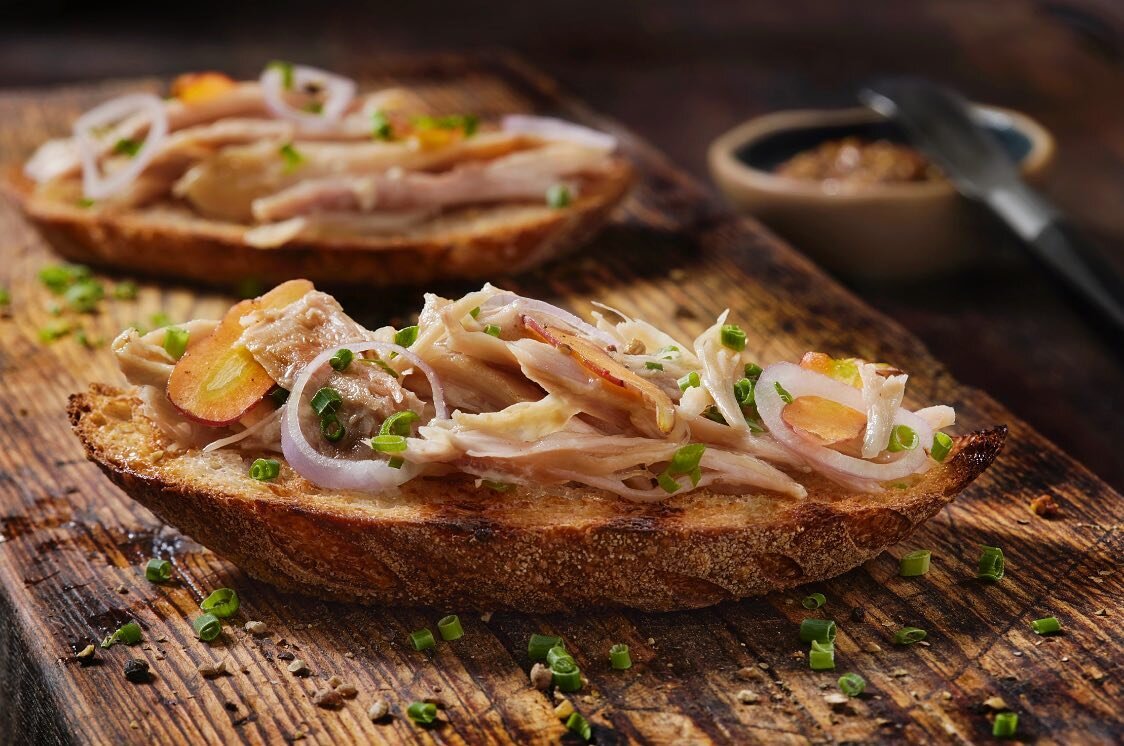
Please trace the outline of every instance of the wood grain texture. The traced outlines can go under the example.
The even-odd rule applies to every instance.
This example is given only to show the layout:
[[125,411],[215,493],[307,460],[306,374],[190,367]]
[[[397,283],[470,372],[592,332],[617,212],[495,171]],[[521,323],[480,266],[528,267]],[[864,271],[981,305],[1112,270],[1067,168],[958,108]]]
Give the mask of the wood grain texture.
[[[795,630],[804,615],[797,592],[674,614],[583,612],[572,615],[464,617],[466,636],[427,655],[409,649],[407,634],[451,610],[362,608],[277,593],[169,529],[122,495],[85,460],[65,420],[65,396],[92,381],[119,381],[107,350],[87,350],[70,339],[42,346],[36,331],[52,319],[35,273],[53,258],[10,206],[0,207],[0,277],[13,293],[12,318],[0,322],[0,494],[0,657],[9,686],[0,689],[0,741],[106,743],[273,743],[303,736],[306,743],[555,743],[566,737],[547,697],[528,687],[526,641],[531,632],[563,634],[591,683],[573,702],[593,722],[600,743],[972,742],[988,740],[991,726],[981,701],[998,694],[1020,713],[1020,734],[1043,743],[1113,742],[1120,738],[1122,549],[1120,497],[987,396],[959,385],[900,326],[875,313],[757,225],[724,215],[698,186],[645,144],[558,93],[554,85],[515,60],[447,58],[371,66],[388,80],[422,84],[433,100],[487,114],[532,107],[616,130],[637,163],[641,183],[620,217],[588,250],[505,284],[586,313],[595,299],[665,324],[685,336],[697,333],[725,306],[751,330],[750,346],[763,362],[793,357],[810,348],[886,360],[910,371],[915,401],[943,400],[957,407],[963,430],[1005,423],[1012,427],[1006,450],[994,467],[910,541],[835,580],[806,588],[829,596],[824,612],[840,622],[836,675],[808,671]],[[89,103],[131,84],[0,95],[0,162],[18,158]],[[162,309],[175,320],[217,315],[231,299],[186,287],[144,285],[137,301],[113,301],[83,324],[105,337]],[[194,639],[189,622],[209,589],[222,585],[238,588],[243,607],[221,640],[207,647]],[[420,305],[420,289],[343,296],[344,306],[367,325],[399,319]],[[101,664],[81,669],[72,654],[129,617],[145,628],[143,644],[97,652]],[[357,685],[361,694],[338,711],[318,709],[310,697],[334,673]],[[1004,547],[1009,575],[995,586],[973,579],[980,543]],[[431,695],[444,703],[443,726],[425,732],[403,718],[407,702]],[[859,671],[868,681],[867,696],[839,707],[824,701],[842,671]],[[920,579],[897,578],[897,557],[916,546],[934,550],[934,570]],[[139,568],[151,556],[167,557],[176,567],[174,583],[147,584]],[[131,656],[148,660],[156,676],[152,684],[126,683],[120,666]],[[906,623],[930,630],[929,646],[892,647],[892,633]],[[637,666],[626,672],[610,672],[606,652],[613,641],[630,644]],[[204,681],[196,665],[228,654],[238,664],[235,675]],[[1048,521],[1029,514],[1025,504],[1043,493],[1061,502],[1062,517]],[[1064,635],[1036,640],[1028,621],[1051,613],[1063,620]],[[302,680],[289,674],[278,654],[287,650],[308,662],[314,674]],[[388,698],[394,718],[371,724],[364,711],[376,696]],[[265,621],[272,632],[256,641],[239,629],[248,618]],[[761,695],[757,705],[737,702],[741,688]],[[852,621],[852,608],[864,609],[864,621]]]

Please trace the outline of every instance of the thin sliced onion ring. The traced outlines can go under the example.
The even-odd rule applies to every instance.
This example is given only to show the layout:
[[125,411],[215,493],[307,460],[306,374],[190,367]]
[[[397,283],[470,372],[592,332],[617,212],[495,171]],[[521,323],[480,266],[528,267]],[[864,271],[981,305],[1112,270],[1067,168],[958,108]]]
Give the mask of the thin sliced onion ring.
[[[165,104],[160,98],[152,94],[137,93],[119,97],[103,103],[85,113],[77,119],[74,125],[74,134],[82,167],[84,197],[95,200],[107,198],[129,186],[146,168],[167,136],[169,127]],[[108,174],[103,174],[98,167],[98,157],[103,148],[94,134],[95,130],[115,124],[134,114],[144,114],[148,120],[147,134],[144,143],[125,165]]]
[[313,113],[294,108],[286,101],[286,90],[284,86],[285,73],[277,66],[271,65],[264,70],[260,78],[265,105],[277,116],[297,123],[310,130],[321,130],[328,129],[340,120],[356,95],[356,83],[349,78],[310,66],[296,65],[292,66],[292,90],[300,90],[309,84],[323,86],[326,95],[319,113]]
[[546,140],[563,141],[610,152],[617,148],[619,142],[615,136],[557,118],[521,115],[507,115],[502,119],[501,127],[503,131],[513,134],[531,135]]
[[399,469],[391,468],[384,460],[352,460],[328,456],[317,450],[306,438],[301,428],[299,412],[305,388],[314,375],[341,349],[350,349],[354,354],[373,350],[383,354],[394,352],[412,364],[425,375],[431,387],[436,416],[433,421],[447,419],[448,414],[444,398],[443,388],[433,369],[412,352],[397,344],[373,341],[365,343],[342,345],[326,349],[305,366],[296,380],[284,408],[281,432],[282,451],[289,465],[299,474],[321,488],[378,492],[401,485],[419,473],[419,466],[408,461]]
[[486,300],[481,306],[482,314],[488,314],[510,305],[516,307],[512,310],[526,310],[560,323],[588,337],[596,340],[607,347],[620,344],[616,338],[602,330],[595,327],[573,314],[561,308],[542,301],[507,292],[501,292]]
[[932,430],[924,419],[900,407],[894,417],[894,425],[904,424],[914,429],[920,439],[918,447],[911,451],[903,451],[896,459],[886,462],[874,462],[853,457],[811,442],[796,433],[780,417],[785,404],[775,385],[779,383],[792,397],[819,396],[860,411],[864,409],[862,394],[860,390],[824,375],[800,367],[791,363],[778,363],[768,367],[763,371],[755,388],[755,398],[762,420],[773,437],[817,466],[829,476],[833,474],[879,482],[903,478],[916,473],[924,467],[927,456],[926,449],[932,442]]

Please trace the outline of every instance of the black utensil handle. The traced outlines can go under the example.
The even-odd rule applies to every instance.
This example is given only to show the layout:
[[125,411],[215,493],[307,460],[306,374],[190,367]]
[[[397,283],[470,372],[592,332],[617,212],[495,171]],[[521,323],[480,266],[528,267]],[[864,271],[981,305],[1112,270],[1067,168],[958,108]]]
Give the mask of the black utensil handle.
[[1028,245],[1037,257],[1058,273],[1063,280],[1108,318],[1120,332],[1124,332],[1124,284],[1119,275],[1098,250],[1063,220],[1051,220],[1035,237],[1028,239]]

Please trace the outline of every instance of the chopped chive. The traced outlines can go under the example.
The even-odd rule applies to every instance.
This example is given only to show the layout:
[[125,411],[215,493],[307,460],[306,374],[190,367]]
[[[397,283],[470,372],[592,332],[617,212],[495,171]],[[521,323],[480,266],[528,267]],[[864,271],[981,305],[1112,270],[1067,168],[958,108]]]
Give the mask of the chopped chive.
[[701,386],[701,380],[697,371],[692,371],[678,379],[677,383],[681,391],[685,392],[689,388]]
[[100,647],[108,648],[117,643],[123,643],[127,645],[134,645],[142,639],[142,632],[140,626],[135,622],[129,622],[124,624],[103,640]]
[[665,360],[673,360],[678,358],[681,354],[679,347],[674,345],[669,345],[659,349],[654,353],[656,357]]
[[421,418],[418,414],[410,410],[404,410],[390,415],[381,425],[379,435],[388,435],[409,436],[411,433],[411,424]]
[[39,329],[38,334],[39,340],[44,343],[53,342],[65,336],[71,332],[73,327],[70,322],[62,320],[56,320]]
[[76,202],[76,206],[83,208],[91,208],[96,204],[95,200],[85,197],[81,197]]
[[387,466],[391,468],[399,469],[403,466],[405,462],[403,458],[399,457],[392,457],[387,461]]
[[571,192],[568,186],[564,184],[554,184],[547,189],[545,199],[548,206],[555,209],[560,209],[566,207],[571,204],[572,200]]
[[416,325],[412,325],[399,330],[395,333],[394,342],[403,347],[410,347],[416,341],[420,328]]
[[952,438],[948,435],[942,432],[936,432],[934,436],[930,452],[930,456],[937,462],[943,462],[947,457],[951,451],[953,444]]
[[573,712],[569,716],[566,721],[565,725],[568,730],[577,734],[582,737],[585,741],[589,741],[592,736],[592,728],[587,719],[577,712]]
[[701,478],[700,461],[706,449],[705,444],[690,444],[677,450],[666,468],[657,478],[659,485],[670,494],[679,490],[681,486],[674,476],[689,476],[692,482],[692,486],[696,486]]
[[811,640],[810,650],[821,651],[834,651],[834,641]]
[[439,620],[437,624],[441,638],[446,641],[451,641],[459,639],[463,636],[464,632],[460,621],[458,615],[448,615]]
[[644,363],[647,370],[656,370],[660,371],[664,370],[664,366],[660,363],[656,362],[648,361]]
[[294,85],[294,69],[292,63],[278,60],[268,62],[267,69],[276,69],[280,71],[282,76],[282,85],[285,90],[291,90]]
[[922,629],[914,627],[905,627],[895,633],[893,640],[894,644],[899,645],[910,645],[925,639],[928,633]]
[[804,608],[808,610],[812,610],[817,609],[825,605],[826,601],[826,597],[821,593],[813,593],[803,599],[801,603]]
[[1055,617],[1051,616],[1031,621],[1032,630],[1039,635],[1044,635],[1056,633],[1061,631],[1061,626],[1059,620]]
[[201,609],[220,618],[228,618],[238,611],[240,603],[236,591],[230,588],[223,587],[215,590],[205,599],[200,604]]
[[423,628],[410,633],[411,642],[415,650],[420,651],[435,648],[435,640],[431,631],[427,628]]
[[407,708],[407,714],[411,721],[419,725],[428,726],[435,722],[437,718],[437,708],[434,703],[418,701],[410,702]]
[[865,680],[861,675],[854,673],[846,673],[839,678],[838,685],[841,691],[849,697],[856,697],[864,692],[866,684]]
[[892,428],[888,449],[891,452],[909,451],[917,448],[919,444],[919,437],[915,430],[905,425],[899,425]]
[[347,369],[354,359],[354,354],[350,349],[344,348],[337,351],[329,360],[329,365],[335,370],[341,372]]
[[342,398],[338,391],[329,387],[323,387],[316,392],[310,401],[311,405],[318,415],[324,416],[331,415],[338,411],[342,403]]
[[165,560],[153,558],[146,563],[145,570],[145,576],[148,581],[155,583],[160,583],[165,582],[170,579],[172,570],[171,562]]
[[279,407],[285,404],[290,394],[289,390],[279,386],[277,386],[269,393],[269,397],[274,404]]
[[497,492],[506,492],[512,489],[514,485],[510,483],[507,483],[495,480],[485,479],[481,479],[481,485]]
[[611,667],[615,670],[625,670],[631,668],[632,664],[630,655],[629,646],[625,644],[614,644],[610,649],[610,661]]
[[323,111],[323,103],[318,101],[311,101],[303,105],[302,109],[307,112],[314,114],[321,114]]
[[673,494],[683,487],[676,479],[675,479],[665,472],[661,472],[657,477],[657,484],[669,494]]
[[573,663],[573,657],[561,643],[551,648],[547,653],[546,662],[548,667],[553,668],[558,661],[562,659],[568,659]]
[[128,138],[122,138],[117,141],[113,148],[113,154],[126,155],[134,158],[144,144],[140,141]]
[[792,396],[779,382],[775,382],[774,385],[776,391],[785,404],[790,404],[795,400]]
[[734,383],[734,392],[736,401],[741,406],[748,406],[755,404],[754,393],[754,383],[748,378],[743,378]]
[[387,434],[389,435],[378,435],[370,439],[369,444],[372,449],[378,452],[385,453],[399,453],[405,451],[407,447],[406,439],[400,435]]
[[831,620],[810,618],[802,621],[800,627],[799,634],[801,641],[808,642],[814,641],[827,642],[833,642],[837,633],[835,622]]
[[136,283],[132,281],[124,281],[114,285],[113,293],[115,298],[121,300],[131,300],[136,298],[139,292],[139,289]]
[[11,303],[11,295],[9,290],[5,287],[0,286],[0,307],[8,307]]
[[194,631],[201,640],[208,642],[213,640],[218,637],[222,630],[222,625],[218,618],[212,613],[205,613],[196,618],[192,624]]
[[563,692],[575,692],[580,690],[582,686],[580,670],[575,663],[572,658],[560,658],[554,665],[550,667],[553,677],[553,682],[556,688]]
[[528,647],[528,654],[531,660],[538,661],[545,660],[550,649],[562,643],[561,637],[536,634],[532,634],[529,640]]
[[163,348],[173,359],[178,360],[184,355],[189,339],[189,334],[188,330],[178,327],[168,327],[165,332],[163,343]]
[[452,130],[459,129],[463,130],[466,137],[473,135],[477,130],[479,123],[479,118],[474,115],[455,115],[435,116],[423,115],[412,118],[412,124],[415,129],[422,130],[439,129]]
[[332,414],[321,418],[320,427],[321,433],[324,438],[330,442],[334,443],[339,441],[344,437],[346,430],[336,415]]
[[388,141],[392,139],[393,133],[391,122],[383,112],[377,110],[372,113],[372,138],[379,140]]
[[931,550],[916,550],[907,554],[900,560],[899,575],[903,577],[914,577],[926,574],[930,570]]
[[268,459],[258,458],[252,463],[249,474],[252,479],[259,481],[269,481],[279,476],[280,470],[280,463],[275,459]]
[[710,405],[702,412],[702,416],[710,420],[723,425],[728,425],[726,420],[716,405]]
[[747,363],[744,367],[744,376],[754,383],[758,380],[763,371],[762,367],[754,363]]
[[93,313],[97,308],[97,304],[104,296],[104,289],[101,283],[91,279],[85,279],[77,282],[66,289],[64,293],[64,301],[69,309],[81,313]]
[[284,161],[283,171],[287,174],[293,172],[303,163],[304,159],[303,155],[298,151],[291,142],[282,145],[278,151]]
[[1013,712],[1003,712],[996,714],[993,726],[993,737],[1005,739],[1014,737],[1017,731],[1018,719],[1018,714]]
[[470,310],[469,314],[474,320],[478,317],[482,309],[478,306]]
[[726,347],[739,352],[744,350],[746,346],[746,334],[739,326],[731,324],[721,326],[720,335],[721,343]]
[[993,581],[997,581],[1003,578],[1005,571],[1005,559],[1002,550],[996,547],[984,546],[979,560],[978,567],[977,577]]
[[149,317],[150,325],[154,330],[166,327],[171,326],[173,322],[170,316],[165,311],[160,311]]
[[834,646],[831,644],[823,644],[813,641],[808,656],[809,665],[812,670],[834,670],[835,666],[834,655]]
[[488,324],[483,328],[484,333],[488,334],[494,337],[500,337],[501,331],[500,327],[494,324]]
[[45,286],[55,294],[62,294],[65,289],[78,282],[92,278],[91,269],[83,265],[71,264],[61,264],[48,266],[39,271],[38,277]]

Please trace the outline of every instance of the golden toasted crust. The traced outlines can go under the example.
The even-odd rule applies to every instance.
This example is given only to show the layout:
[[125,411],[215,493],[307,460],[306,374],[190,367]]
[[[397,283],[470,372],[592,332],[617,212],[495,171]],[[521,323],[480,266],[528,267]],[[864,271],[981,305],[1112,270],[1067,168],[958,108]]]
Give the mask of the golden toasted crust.
[[17,168],[8,171],[6,189],[29,219],[60,254],[73,261],[126,269],[130,272],[217,285],[230,285],[250,278],[268,285],[294,278],[306,278],[323,285],[377,285],[422,284],[451,279],[486,279],[519,272],[561,255],[587,241],[605,224],[613,208],[625,197],[632,180],[632,169],[623,158],[614,158],[605,173],[585,180],[579,198],[562,210],[540,205],[500,205],[460,209],[398,236],[298,238],[278,248],[257,248],[244,242],[245,226],[204,219],[173,203],[123,211],[90,209],[38,195],[33,184]]
[[994,461],[1006,436],[1005,426],[958,438],[953,455],[909,487],[875,495],[847,494],[827,483],[812,483],[808,499],[796,500],[771,494],[732,496],[699,491],[645,507],[587,489],[560,487],[493,492],[466,478],[413,480],[392,497],[319,490],[284,465],[276,482],[257,482],[246,476],[253,458],[262,454],[173,452],[130,393],[97,385],[70,398],[69,417],[88,454],[116,484],[159,516],[260,579],[289,590],[365,603],[549,612],[592,606],[626,606],[650,611],[694,608],[832,577],[853,568],[910,535]]

